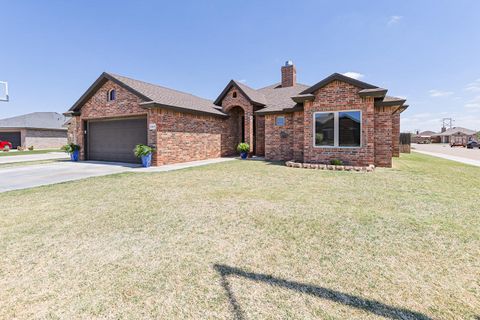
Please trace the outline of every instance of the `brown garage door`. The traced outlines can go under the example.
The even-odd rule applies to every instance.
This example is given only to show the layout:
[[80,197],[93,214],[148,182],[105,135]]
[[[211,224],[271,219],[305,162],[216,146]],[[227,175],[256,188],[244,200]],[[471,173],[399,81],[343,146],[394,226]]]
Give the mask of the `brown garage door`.
[[107,121],[89,121],[87,125],[87,158],[90,160],[107,161],[137,163],[141,161],[133,155],[133,150],[136,144],[147,144],[147,123],[146,118],[137,118],[135,119],[109,120]]

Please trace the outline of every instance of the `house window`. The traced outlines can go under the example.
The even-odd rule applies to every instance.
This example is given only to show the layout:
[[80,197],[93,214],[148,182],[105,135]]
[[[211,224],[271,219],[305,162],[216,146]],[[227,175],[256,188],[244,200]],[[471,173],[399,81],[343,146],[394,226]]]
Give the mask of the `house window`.
[[342,111],[340,112],[320,112],[314,114],[314,146],[319,147],[361,147],[361,111]]
[[275,125],[278,126],[284,126],[285,124],[285,116],[277,116],[275,119]]
[[232,97],[235,98],[237,97],[237,92],[234,91],[232,94]]
[[108,92],[107,100],[110,101],[114,101],[116,98],[116,91],[113,89]]

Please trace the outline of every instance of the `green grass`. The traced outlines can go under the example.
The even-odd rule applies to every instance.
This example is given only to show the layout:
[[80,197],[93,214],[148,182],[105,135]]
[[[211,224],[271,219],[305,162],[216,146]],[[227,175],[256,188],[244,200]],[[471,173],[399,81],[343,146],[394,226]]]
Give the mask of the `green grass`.
[[5,156],[14,156],[25,155],[40,154],[44,154],[52,152],[62,152],[62,150],[58,149],[40,149],[42,150],[37,150],[17,151],[13,151],[13,150],[8,152],[0,151],[0,157]]
[[171,172],[143,174],[128,173],[0,194],[0,318],[82,318],[231,319],[235,317],[246,319],[383,319],[382,314],[394,319],[430,318],[437,319],[473,319],[480,314],[480,249],[479,168],[412,153],[395,160],[393,169],[378,169],[373,173],[338,172],[291,168],[257,161],[235,161]]

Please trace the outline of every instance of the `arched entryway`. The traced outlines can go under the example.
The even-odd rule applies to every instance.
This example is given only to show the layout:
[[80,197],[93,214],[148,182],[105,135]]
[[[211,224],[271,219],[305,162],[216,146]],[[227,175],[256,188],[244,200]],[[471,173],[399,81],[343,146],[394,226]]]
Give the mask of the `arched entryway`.
[[246,139],[245,120],[245,113],[243,108],[239,106],[234,106],[225,111],[229,114],[231,123],[230,123],[232,143],[233,148],[236,148],[237,145],[242,142],[250,142]]

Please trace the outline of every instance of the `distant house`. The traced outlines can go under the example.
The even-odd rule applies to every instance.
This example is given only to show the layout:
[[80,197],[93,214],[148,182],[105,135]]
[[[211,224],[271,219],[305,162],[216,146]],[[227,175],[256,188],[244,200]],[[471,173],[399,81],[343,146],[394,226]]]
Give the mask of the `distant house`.
[[440,138],[440,143],[447,143],[461,145],[466,145],[467,142],[471,140],[477,140],[477,131],[461,127],[454,127],[441,133],[433,135]]
[[413,135],[412,138],[412,142],[415,143],[427,143],[436,142],[434,137],[436,134],[435,132],[431,131],[424,131]]
[[54,112],[37,112],[9,118],[0,119],[0,140],[6,140],[11,142],[13,148],[22,147],[28,147],[32,146],[36,149],[58,148],[66,143],[67,139],[67,129],[64,125],[67,119],[64,115]]

